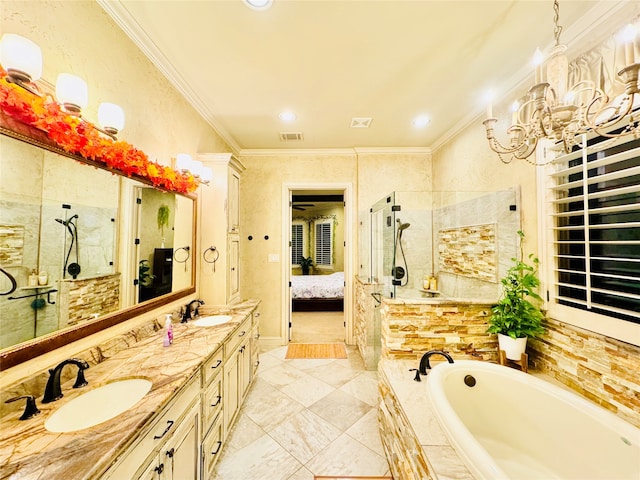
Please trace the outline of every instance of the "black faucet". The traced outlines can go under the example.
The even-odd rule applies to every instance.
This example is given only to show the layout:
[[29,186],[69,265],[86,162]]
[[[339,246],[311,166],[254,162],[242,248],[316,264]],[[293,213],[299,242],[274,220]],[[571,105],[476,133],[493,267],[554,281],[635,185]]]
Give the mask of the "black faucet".
[[203,300],[198,299],[194,299],[184,307],[184,311],[182,316],[181,323],[185,323],[189,320],[193,318],[192,313],[192,307],[195,302],[196,306],[193,312],[195,317],[199,316],[199,307],[205,303]]
[[450,364],[454,363],[453,359],[447,352],[436,350],[431,350],[423,355],[420,361],[419,369],[419,373],[423,375],[427,375],[427,370],[431,369],[429,360],[432,355],[438,354],[444,356]]
[[49,370],[50,376],[46,385],[42,403],[49,403],[58,400],[63,397],[61,390],[61,372],[64,366],[68,364],[74,364],[79,368],[76,381],[72,388],[79,388],[87,385],[88,383],[84,376],[84,371],[90,367],[86,361],[76,358],[72,358],[63,361],[54,368]]

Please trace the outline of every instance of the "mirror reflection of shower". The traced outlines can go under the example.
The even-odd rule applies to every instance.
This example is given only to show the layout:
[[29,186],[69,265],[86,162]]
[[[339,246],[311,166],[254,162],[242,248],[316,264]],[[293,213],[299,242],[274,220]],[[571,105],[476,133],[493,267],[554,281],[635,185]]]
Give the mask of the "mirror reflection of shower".
[[[81,270],[79,263],[79,257],[78,234],[77,223],[73,221],[78,219],[78,214],[75,214],[65,221],[57,217],[55,221],[66,227],[70,237],[70,241],[68,250],[66,254],[63,270],[63,278],[65,278],[67,273],[72,276],[73,279],[76,279]],[[71,253],[73,250],[75,244],[75,262],[69,263]]]
[[[406,286],[408,283],[409,276],[408,267],[402,243],[402,235],[403,231],[410,227],[410,223],[403,223],[398,217],[396,221],[398,225],[394,247],[394,266],[392,270],[392,275],[393,279],[392,281],[393,285]],[[402,262],[404,266],[398,265],[397,260],[397,256],[398,246],[399,246],[402,258]]]

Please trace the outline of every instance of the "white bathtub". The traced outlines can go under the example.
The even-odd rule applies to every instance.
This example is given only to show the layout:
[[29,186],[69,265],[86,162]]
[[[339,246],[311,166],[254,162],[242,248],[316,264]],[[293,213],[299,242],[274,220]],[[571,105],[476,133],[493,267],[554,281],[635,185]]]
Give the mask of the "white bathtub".
[[[640,430],[608,411],[581,397],[553,384],[511,368],[479,361],[457,361],[453,364],[441,363],[428,374],[426,385],[435,414],[451,444],[475,477],[480,480],[550,480],[555,479],[594,480],[640,480]],[[468,376],[475,378],[475,386],[467,386],[464,379]]]

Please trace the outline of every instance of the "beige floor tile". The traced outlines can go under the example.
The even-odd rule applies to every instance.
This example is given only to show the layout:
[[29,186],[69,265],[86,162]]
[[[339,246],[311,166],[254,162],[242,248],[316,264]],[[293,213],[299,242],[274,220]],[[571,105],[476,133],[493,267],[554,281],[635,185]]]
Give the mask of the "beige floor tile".
[[333,442],[323,451],[304,466],[316,475],[335,475],[366,476],[385,475],[388,471],[388,465],[386,459],[371,450],[352,438],[348,434],[344,434]]
[[307,376],[307,377],[300,379],[281,388],[280,391],[288,395],[295,400],[307,407],[312,405],[334,391],[335,388],[320,380],[311,376]]
[[315,414],[307,410],[303,410],[286,421],[270,432],[270,436],[274,439],[284,448],[300,462],[304,464],[310,460],[317,454],[327,447],[330,443],[341,435],[341,431]]
[[379,427],[377,417],[377,409],[372,409],[346,431],[347,434],[367,447],[379,455],[384,457],[384,452],[379,433]]
[[344,392],[336,390],[319,401],[309,407],[310,410],[326,420],[344,432],[347,429],[373,408],[371,406]]
[[342,392],[348,393],[362,401],[372,406],[377,406],[378,402],[378,385],[377,380],[367,375],[361,374],[339,388]]

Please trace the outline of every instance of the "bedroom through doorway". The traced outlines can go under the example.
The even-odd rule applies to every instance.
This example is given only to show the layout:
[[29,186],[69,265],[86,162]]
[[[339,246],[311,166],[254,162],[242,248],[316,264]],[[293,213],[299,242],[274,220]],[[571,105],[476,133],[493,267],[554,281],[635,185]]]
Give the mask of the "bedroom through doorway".
[[346,326],[344,310],[344,300],[345,280],[344,276],[345,254],[345,203],[343,191],[327,190],[292,190],[290,205],[291,218],[290,257],[290,288],[289,341],[295,343],[327,343],[342,342],[346,340]]

